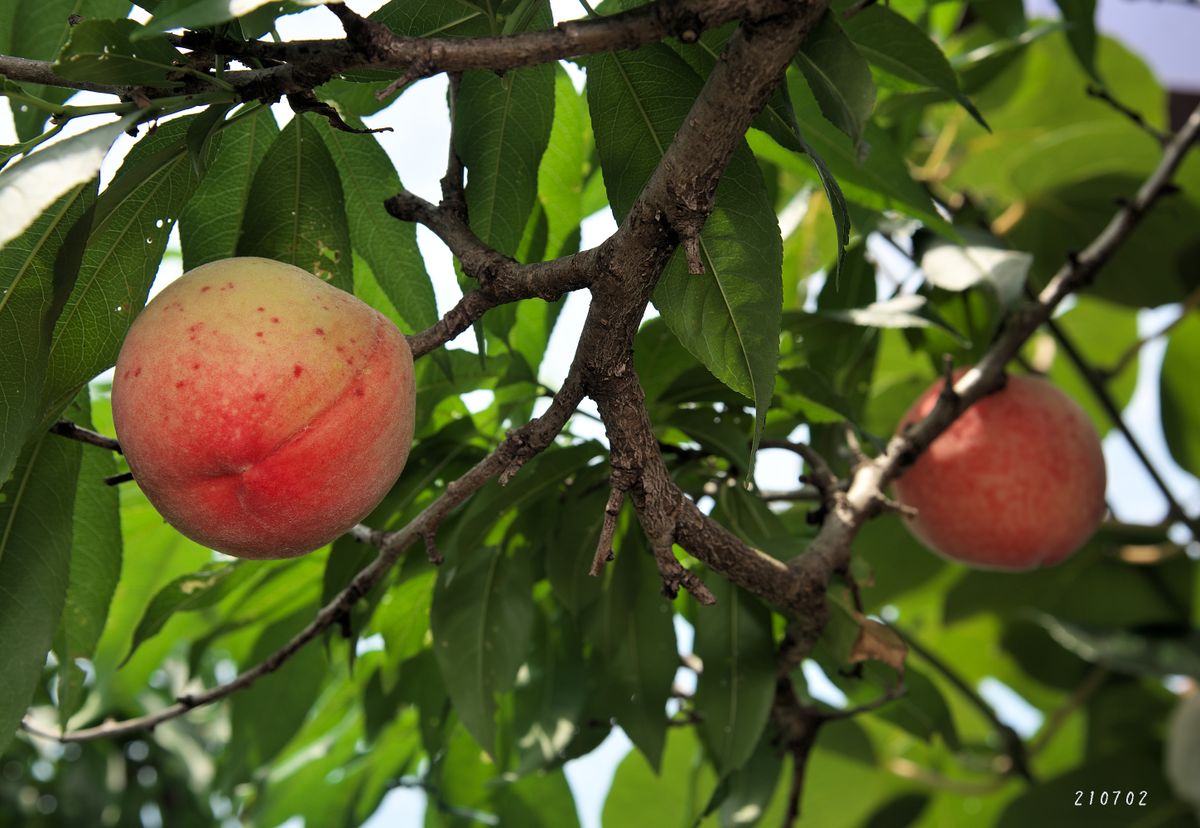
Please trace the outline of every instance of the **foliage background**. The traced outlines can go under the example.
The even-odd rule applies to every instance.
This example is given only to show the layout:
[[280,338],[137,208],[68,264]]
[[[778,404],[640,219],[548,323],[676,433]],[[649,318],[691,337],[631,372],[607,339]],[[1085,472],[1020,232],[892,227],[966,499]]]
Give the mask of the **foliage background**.
[[[636,748],[620,765],[604,805],[604,824],[692,823],[715,800],[708,824],[779,823],[787,791],[788,763],[772,749],[767,715],[781,618],[710,575],[717,608],[661,598],[640,531],[625,518],[603,583],[586,577],[606,494],[602,435],[584,417],[505,489],[491,486],[442,526],[440,571],[413,554],[351,617],[352,640],[332,634],[279,672],[212,709],[157,728],[152,737],[58,747],[21,735],[4,748],[0,817],[20,824],[209,824],[224,818],[270,826],[300,815],[309,825],[364,821],[396,784],[428,794],[427,825],[498,818],[502,824],[573,824],[572,791],[560,766],[588,753],[618,724]],[[782,558],[798,554],[811,504],[767,506],[745,481],[755,410],[747,398],[773,399],[764,424],[767,439],[806,438],[845,465],[835,424],[847,418],[866,438],[885,436],[916,393],[935,377],[942,354],[964,363],[985,348],[1002,310],[995,288],[1006,274],[939,259],[934,233],[953,234],[931,205],[925,186],[956,209],[954,223],[968,241],[1031,253],[1035,283],[1098,231],[1116,198],[1128,196],[1158,160],[1157,142],[1125,116],[1089,95],[1079,35],[1026,20],[1011,3],[970,3],[976,22],[954,33],[964,4],[896,3],[844,26],[863,63],[839,45],[807,67],[834,67],[835,84],[805,70],[804,60],[789,74],[789,92],[806,138],[840,181],[855,239],[835,279],[837,235],[822,181],[784,132],[762,122],[723,185],[739,188],[710,262],[756,317],[774,300],[785,335],[774,387],[763,391],[769,326],[747,347],[687,295],[687,282],[657,298],[665,318],[646,322],[635,349],[658,437],[687,490],[709,498],[714,517],[755,545]],[[1080,555],[1062,568],[1019,576],[969,573],[923,551],[891,517],[868,525],[855,548],[865,610],[902,628],[920,647],[908,659],[907,696],[877,710],[826,725],[808,765],[804,817],[814,825],[1131,824],[1130,809],[1073,808],[1075,790],[1148,790],[1147,824],[1192,824],[1161,768],[1170,713],[1198,671],[1195,546],[1186,530],[1165,525],[1107,527]],[[208,687],[262,660],[372,557],[348,540],[298,562],[226,563],[177,536],[131,486],[99,486],[119,469],[112,455],[50,437],[30,441],[3,491],[4,664],[43,660],[26,645],[54,635],[53,656],[29,682],[38,720],[79,725],[156,710],[197,681]],[[328,228],[354,253],[331,260],[334,279],[394,317],[407,332],[428,327],[453,291],[427,279],[412,230],[370,207],[400,188],[373,139],[333,132],[313,115],[292,121],[280,139],[265,111],[228,129],[211,148],[202,180],[184,141],[188,121],[168,121],[138,145],[97,203],[104,210],[82,252],[80,279],[44,340],[10,276],[15,256],[51,287],[42,259],[19,239],[4,249],[6,353],[45,348],[42,376],[36,358],[8,362],[5,390],[42,388],[31,408],[6,408],[6,449],[22,415],[33,425],[71,403],[66,416],[112,434],[103,381],[80,397],[75,390],[110,363],[131,315],[157,272],[175,267],[167,233],[178,218],[185,268],[234,252],[312,259],[261,230],[286,206],[278,194],[299,182],[307,193],[294,219],[311,244]],[[470,170],[471,214],[476,231],[523,261],[570,252],[585,239],[579,223],[606,205],[620,216],[655,158],[621,140],[648,128],[667,137],[713,58],[701,47],[659,46],[585,62],[590,84],[581,96],[565,70],[544,68],[510,73],[512,113],[490,110],[498,98],[486,78],[464,85],[462,107],[530,128],[528,144],[491,143],[467,124],[455,135]],[[1185,192],[1162,207],[1059,320],[1119,407],[1131,400],[1136,383],[1159,387],[1161,422],[1172,458],[1186,473],[1199,471],[1194,382],[1200,323],[1177,303],[1195,294],[1200,164],[1194,154],[1176,179]],[[368,524],[397,527],[520,422],[562,375],[549,367],[570,320],[559,305],[528,302],[489,314],[476,339],[487,361],[458,349],[422,360],[420,440],[403,480]],[[822,701],[862,703],[882,692],[895,677],[873,664],[861,678],[843,675],[851,618],[835,624],[802,675]],[[1104,39],[1095,42],[1095,71],[1116,99],[1162,130],[1165,93],[1137,57]],[[868,27],[915,19],[942,44],[956,70],[947,76],[935,57],[898,66]],[[1041,333],[1025,353],[1029,363],[1072,392],[1105,434],[1113,428],[1076,366]],[[1171,329],[1162,373],[1144,359],[1103,375],[1135,343],[1140,309],[1167,305],[1142,326],[1153,332],[1187,314]],[[26,603],[18,564],[38,553],[65,586],[61,614],[53,601]],[[684,666],[678,681],[696,694],[668,707],[685,726],[670,726],[663,712],[675,679],[680,632],[693,631],[700,678]],[[66,221],[88,207],[89,191],[59,202],[35,228],[67,248]],[[988,712],[1021,722],[1037,783],[1013,774],[1011,737]],[[757,459],[763,489],[790,487],[791,460],[767,449]],[[368,115],[358,85],[336,81],[326,90],[347,112]],[[445,125],[422,119],[406,140],[443,144]],[[434,6],[393,3],[393,26],[415,21]],[[897,291],[923,305],[854,312]],[[746,289],[745,267],[783,273],[780,297],[766,278]],[[881,235],[892,236],[927,267],[915,272]],[[19,718],[30,695],[17,688],[0,699]],[[41,131],[28,112],[15,112],[22,140]],[[992,129],[948,98],[961,92]],[[524,174],[474,175],[494,162]],[[12,44],[51,42],[10,28]],[[777,242],[763,209],[783,216]],[[424,244],[432,271],[448,255]],[[1113,494],[1117,516],[1136,491]],[[619,106],[635,91],[641,117]],[[52,20],[49,8],[13,21]]]

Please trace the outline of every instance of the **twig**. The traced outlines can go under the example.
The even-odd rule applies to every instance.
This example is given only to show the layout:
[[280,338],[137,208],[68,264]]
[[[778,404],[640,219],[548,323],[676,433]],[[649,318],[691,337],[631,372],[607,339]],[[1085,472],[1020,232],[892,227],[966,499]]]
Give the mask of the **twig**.
[[982,713],[992,726],[1000,739],[1005,753],[1010,759],[1010,771],[1033,783],[1034,778],[1029,765],[1029,751],[1023,740],[1012,728],[1002,721],[991,706],[949,665],[910,634],[894,625],[889,627],[900,636],[913,652],[920,656],[943,676],[973,706]]
[[90,445],[121,453],[121,449],[118,441],[94,431],[80,426],[71,421],[60,420],[50,427],[50,433]]
[[1121,434],[1166,501],[1170,519],[1186,525],[1194,538],[1200,538],[1200,521],[1188,515],[1129,427],[1103,381],[1090,366],[1071,338],[1054,319],[1047,319],[1046,325],[1058,344],[1067,355],[1114,426]]
[[1119,102],[1104,88],[1090,83],[1086,90],[1087,95],[1102,101],[1118,112],[1155,139],[1161,145],[1165,145],[1171,137],[1168,133],[1151,126],[1140,113]]
[[620,512],[625,496],[625,491],[614,482],[605,507],[602,528],[589,572],[590,576],[597,577],[602,573],[605,563],[614,559],[613,546],[613,541]]
[[840,486],[840,481],[820,453],[807,444],[785,440],[765,440],[760,443],[760,449],[779,449],[791,451],[801,457],[808,469],[802,478],[803,482],[810,482],[820,494],[823,501],[829,503]]
[[[481,69],[500,72],[574,57],[632,48],[678,36],[692,36],[737,20],[764,21],[795,9],[792,0],[660,0],[622,13],[566,22],[547,30],[478,38],[427,38],[398,36],[377,21],[361,18],[342,5],[330,5],[349,35],[341,40],[300,40],[278,43],[232,40],[193,30],[174,40],[176,45],[205,54],[220,54],[248,63],[260,60],[266,68],[224,73],[222,82],[231,86],[242,100],[275,100],[288,93],[309,91],[339,74],[354,69],[397,69],[404,73],[393,87],[438,73]],[[94,91],[125,98],[131,88],[66,79],[56,74],[52,63],[0,55],[0,74],[14,81]],[[214,76],[187,78],[178,89],[140,88],[147,97],[211,90]]]
[[1126,349],[1110,367],[1098,371],[1108,380],[1118,377],[1138,356],[1142,348],[1149,343],[1168,336],[1177,326],[1187,319],[1191,311],[1200,305],[1200,286],[1190,292],[1181,302],[1181,311],[1180,315],[1158,331],[1139,338]]
[[312,622],[261,663],[243,672],[231,681],[200,693],[178,698],[175,704],[155,713],[127,720],[109,721],[93,727],[55,734],[42,731],[27,720],[22,721],[21,727],[32,734],[63,742],[84,741],[117,736],[153,728],[159,724],[179,717],[193,709],[222,699],[252,684],[260,678],[278,669],[302,647],[333,625],[379,582],[412,544],[434,530],[453,510],[487,482],[501,473],[516,455],[540,451],[550,445],[583,397],[578,382],[569,378],[544,414],[513,433],[490,454],[457,480],[447,486],[445,492],[400,530],[383,535],[358,526],[350,532],[356,539],[376,543],[380,549],[378,556],[354,577],[350,584],[319,610]]

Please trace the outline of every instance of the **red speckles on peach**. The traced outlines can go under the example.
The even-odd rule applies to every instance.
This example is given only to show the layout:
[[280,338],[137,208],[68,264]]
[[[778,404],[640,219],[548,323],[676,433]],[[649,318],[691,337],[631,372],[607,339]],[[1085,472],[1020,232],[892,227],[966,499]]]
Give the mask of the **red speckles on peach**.
[[265,312],[265,308],[261,306],[257,307],[257,312]]
[[191,369],[194,370],[199,370],[200,368],[200,363],[194,361],[191,365]]
[[256,402],[263,402],[266,398],[266,394],[262,392],[256,392],[253,396],[253,400]]
[[303,372],[303,367],[299,364],[295,364],[293,368],[293,376],[297,378],[301,376]]
[[177,390],[185,387],[187,382],[180,380],[175,383],[175,387]]
[[314,333],[318,336],[325,336],[325,331],[322,327],[314,328]]
[[202,293],[205,293],[211,290],[211,286],[204,286],[200,289]]
[[277,325],[280,321],[279,317],[271,317],[271,322]]
[[139,366],[134,369],[134,371],[133,376],[136,377],[140,376],[142,372],[142,368]]
[[345,351],[345,347],[342,345],[337,345],[335,350],[339,353],[343,353]]
[[220,288],[221,291],[230,290],[235,288],[235,284],[232,282],[228,282]]
[[257,331],[255,335],[260,338],[264,336],[264,332],[262,331]]
[[354,389],[354,395],[361,398],[365,396],[365,390],[363,386],[356,386]]
[[357,339],[352,337],[350,340],[351,344],[357,344]]

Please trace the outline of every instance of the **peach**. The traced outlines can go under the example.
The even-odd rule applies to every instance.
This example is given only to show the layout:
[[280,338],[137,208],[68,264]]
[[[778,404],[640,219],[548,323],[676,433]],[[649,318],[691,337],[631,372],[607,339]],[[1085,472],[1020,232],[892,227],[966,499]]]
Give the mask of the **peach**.
[[186,536],[213,549],[243,558],[270,559],[296,556],[314,550],[342,534],[372,510],[396,481],[407,459],[413,432],[415,394],[411,351],[403,335],[388,319],[361,301],[294,266],[262,258],[242,257],[208,263],[185,274],[149,303],[131,326],[118,357],[112,392],[113,414],[117,435],[135,480],[165,519]]
[[[916,461],[893,486],[899,503],[917,509],[917,516],[905,520],[916,537],[939,554],[974,567],[1005,570],[1021,570],[1056,564],[1070,556],[1092,535],[1105,513],[1106,472],[1099,437],[1084,411],[1072,399],[1044,379],[1011,375],[1004,388],[969,407]],[[944,382],[939,382],[921,396],[904,417],[897,431],[924,417],[934,407]]]

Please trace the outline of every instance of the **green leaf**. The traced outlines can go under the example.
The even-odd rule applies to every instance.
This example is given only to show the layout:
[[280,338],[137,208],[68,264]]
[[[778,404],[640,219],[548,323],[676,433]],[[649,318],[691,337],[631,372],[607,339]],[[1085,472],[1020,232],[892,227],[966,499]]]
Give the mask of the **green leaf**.
[[177,77],[169,77],[179,73],[179,67],[185,63],[184,55],[177,50],[162,35],[133,38],[134,34],[142,31],[142,25],[130,19],[116,20],[84,20],[73,27],[68,40],[55,61],[54,70],[61,77],[95,83],[154,86],[168,88],[178,86],[180,82]]
[[96,201],[95,216],[78,271],[75,288],[56,324],[42,409],[47,417],[55,416],[83,384],[114,363],[122,340],[137,311],[143,306],[155,276],[173,224],[196,185],[196,174],[188,156],[185,140],[191,117],[168,121],[134,145],[113,180]]
[[[692,354],[724,384],[755,402],[757,414],[754,443],[758,440],[771,397],[778,356],[778,333],[782,302],[782,246],[776,216],[754,160],[743,144],[735,151],[717,189],[716,206],[702,230],[700,244],[705,274],[690,275],[678,249],[661,276],[653,299],[669,328]],[[702,83],[691,68],[665,46],[658,45],[589,59],[588,99],[606,187],[617,221],[623,221],[687,113]]]
[[1139,675],[1165,676],[1175,674],[1200,678],[1200,634],[1193,632],[1185,635],[1159,634],[1141,634],[1125,630],[1104,630],[1067,622],[1048,614],[1038,614],[1038,623],[1063,647],[1086,661],[1104,666],[1115,671]]
[[432,285],[416,242],[415,225],[397,220],[385,211],[384,201],[403,188],[392,163],[373,134],[352,134],[336,130],[323,121],[317,121],[317,128],[337,167],[345,200],[351,243],[369,266],[374,277],[403,320],[409,332],[420,331],[433,325],[439,319]]
[[225,564],[213,564],[201,571],[179,577],[159,590],[146,609],[136,628],[129,650],[122,662],[128,662],[142,642],[158,634],[175,613],[198,610],[212,607],[255,574],[255,568],[236,561]]
[[[0,20],[0,41],[9,41],[2,50],[4,54],[39,60],[53,60],[72,31],[71,16],[76,13],[86,19],[122,18],[126,16],[130,8],[129,0],[14,0],[8,0],[0,14],[11,13],[11,20]],[[13,118],[19,140],[26,140],[41,133],[49,114],[43,110],[22,104],[13,106]],[[30,94],[54,104],[64,103],[76,90],[30,84],[22,84]]]
[[963,245],[937,240],[923,251],[920,257],[920,265],[929,283],[946,290],[958,292],[980,285],[986,285],[992,289],[1005,307],[1011,307],[1021,298],[1033,257],[1029,254],[984,244]]
[[[277,0],[164,0],[154,9],[154,17],[131,38],[139,43],[155,34],[178,28],[195,29],[207,27],[247,15]],[[319,0],[287,0],[298,6],[319,5]]]
[[981,126],[988,127],[983,117],[967,97],[960,92],[959,80],[942,51],[925,32],[906,18],[886,6],[874,5],[862,9],[842,23],[847,33],[865,58],[877,68],[906,81],[935,89],[959,102]]
[[179,224],[184,270],[189,271],[202,264],[235,256],[255,172],[279,131],[270,109],[264,108],[258,112],[231,120],[221,131],[219,147],[208,167],[207,173],[180,214]]
[[38,685],[65,601],[69,580],[74,500],[82,447],[76,443],[48,435],[29,446],[17,464],[13,478],[0,489],[0,661],[4,666],[0,698],[0,752],[9,744]]
[[724,827],[737,828],[769,823],[764,819],[764,815],[777,789],[783,764],[782,755],[772,737],[777,734],[767,729],[746,764],[727,778],[724,798],[719,803],[720,824]]
[[723,456],[738,469],[746,470],[750,465],[750,424],[742,411],[718,411],[712,408],[673,408],[665,423],[681,430],[715,456]]
[[1099,76],[1096,64],[1097,32],[1095,23],[1096,7],[1096,0],[1054,0],[1068,25],[1066,35],[1071,48],[1083,69],[1093,78],[1099,80]]
[[[1075,305],[1056,319],[1058,325],[1082,356],[1085,364],[1099,370],[1112,369],[1138,337],[1137,309],[1108,302],[1085,293],[1075,297]],[[1079,404],[1088,414],[1099,435],[1104,436],[1113,428],[1112,418],[1097,400],[1095,394],[1075,363],[1058,349],[1048,375],[1050,380]],[[1117,374],[1104,377],[1107,392],[1119,410],[1123,410],[1133,397],[1138,377],[1138,366],[1136,358]],[[1163,407],[1163,420],[1169,446],[1172,434],[1165,424],[1171,419]]]
[[[101,448],[83,448],[74,507],[68,591],[54,645],[59,662],[58,702],[60,721],[63,727],[81,703],[85,675],[75,660],[92,658],[109,613],[110,604],[120,576],[122,559],[122,541],[117,487],[105,484],[105,479],[117,472],[117,464],[112,452]],[[80,394],[79,404],[71,410],[72,420],[87,428],[93,428],[88,390],[84,389]]]
[[514,729],[519,757],[516,773],[521,774],[552,765],[560,760],[573,737],[578,733],[588,685],[582,653],[583,643],[575,625],[569,618],[550,618],[538,613],[535,636],[528,660],[517,681],[514,703]]
[[232,102],[211,104],[191,122],[186,139],[190,158],[198,176],[204,176],[207,166],[210,145],[214,137],[224,125],[225,117],[234,106]]
[[965,341],[964,337],[943,320],[930,305],[926,297],[917,295],[902,295],[890,299],[872,303],[863,307],[835,310],[818,311],[817,315],[863,327],[886,328],[928,328],[935,327],[946,331],[960,340]]
[[[819,154],[839,183],[846,199],[873,210],[898,210],[953,237],[953,232],[935,210],[927,192],[911,178],[903,157],[889,136],[871,122],[866,125],[863,135],[870,152],[861,160],[849,138],[824,120],[814,97],[798,73],[788,72],[788,87],[799,121],[803,126],[805,139]],[[816,171],[810,160],[776,143],[761,133],[749,133],[750,144],[756,154],[791,171],[811,178]]]
[[585,97],[576,91],[570,77],[562,67],[555,68],[555,88],[554,119],[546,149],[538,169],[537,181],[539,198],[544,208],[547,222],[546,260],[571,252],[564,247],[583,218],[583,192],[585,180],[590,169],[589,150],[591,126],[588,117]]
[[497,548],[465,549],[460,556],[448,558],[439,571],[433,599],[430,620],[436,657],[454,708],[467,730],[488,753],[495,752],[495,728],[496,694],[511,690],[528,647],[533,621],[532,578],[527,557],[508,558]]
[[8,480],[18,456],[40,424],[42,390],[47,370],[52,331],[61,303],[54,300],[61,291],[55,281],[55,263],[69,236],[69,231],[94,201],[96,188],[92,183],[74,188],[52,205],[21,235],[0,248],[0,352],[21,356],[0,360],[0,485]]
[[70,137],[23,157],[0,172],[0,247],[18,237],[60,198],[96,176],[102,161],[117,136],[135,122],[137,116],[130,116],[120,121],[104,125]]
[[602,580],[589,574],[602,526],[607,497],[603,482],[608,472],[608,466],[601,466],[591,475],[580,474],[567,491],[560,506],[555,511],[554,523],[546,547],[545,570],[556,599],[576,617],[600,597]]
[[[454,139],[456,152],[467,168],[466,202],[472,228],[483,241],[506,255],[514,255],[520,243],[527,219],[537,199],[537,171],[550,137],[554,116],[555,90],[555,71],[552,65],[545,64],[508,71],[502,75],[481,70],[464,72],[454,108]],[[543,0],[537,0],[537,20],[544,24],[549,22],[549,7]]]
[[703,661],[704,669],[700,675],[694,699],[696,710],[701,716],[701,734],[720,776],[724,777],[745,765],[756,748],[769,717],[775,689],[775,652],[770,612],[751,595],[720,577],[708,578],[708,585],[717,599],[715,607],[698,609],[694,617],[695,635],[695,653]]
[[709,766],[701,760],[701,749],[691,728],[672,728],[663,753],[661,765],[649,763],[644,756],[635,751],[628,754],[617,768],[603,808],[601,824],[626,828],[662,828],[666,826],[692,826],[703,811],[707,793],[716,782]]
[[503,514],[546,495],[557,488],[570,476],[578,471],[603,450],[599,443],[589,442],[564,448],[555,448],[537,456],[523,467],[518,475],[504,487],[495,482],[489,484],[473,497],[448,544],[448,554],[466,556],[484,545],[489,533]]
[[372,629],[379,631],[383,636],[388,657],[392,663],[398,664],[416,655],[425,649],[430,627],[430,611],[436,575],[435,570],[429,569],[407,578],[389,589],[380,600],[373,617]]
[[[248,688],[233,695],[230,714],[231,738],[227,748],[226,758],[233,774],[251,773],[267,766],[292,739],[317,699],[327,671],[324,649],[310,644],[301,648],[276,670],[260,678]],[[263,629],[247,656],[246,666],[260,664],[286,644],[290,639],[312,620],[313,607],[306,608]]]
[[[958,750],[960,746],[958,735],[950,708],[938,687],[926,675],[906,665],[904,678],[905,690],[904,694],[875,711],[874,715],[893,724],[927,742],[931,742],[936,734],[940,736],[944,743],[952,749]],[[883,692],[895,681],[895,674],[890,668],[880,665],[868,664],[868,673],[877,676],[872,698]]]
[[1160,377],[1159,396],[1162,413],[1162,424],[1167,444],[1175,461],[1194,475],[1200,474],[1200,428],[1197,423],[1195,370],[1200,363],[1200,314],[1193,311],[1171,332]]
[[589,669],[604,681],[603,696],[612,715],[654,769],[660,766],[667,727],[665,707],[678,662],[678,655],[670,603],[663,597],[658,573],[640,527],[633,526],[623,535],[616,561],[608,565],[613,571],[603,597],[590,614],[590,637],[594,647]]
[[501,825],[526,826],[552,826],[556,828],[577,828],[580,824],[572,791],[563,772],[559,770],[526,777],[516,782],[498,787],[495,796],[495,811]]
[[353,289],[353,265],[350,234],[343,190],[335,162],[316,128],[302,115],[296,115],[276,138],[259,165],[250,190],[237,249],[238,255],[259,256],[293,264],[348,292]]
[[867,62],[843,30],[833,12],[826,10],[822,18],[806,38],[794,60],[797,67],[804,75],[825,117],[851,138],[855,146],[861,153],[864,126],[869,119],[875,103],[875,87]]

